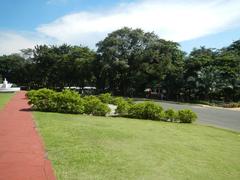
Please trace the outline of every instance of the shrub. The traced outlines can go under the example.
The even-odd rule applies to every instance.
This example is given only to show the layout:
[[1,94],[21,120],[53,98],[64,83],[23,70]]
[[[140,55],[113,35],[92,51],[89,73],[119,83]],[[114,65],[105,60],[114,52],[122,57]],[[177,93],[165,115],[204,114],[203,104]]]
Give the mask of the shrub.
[[84,96],[83,98],[85,102],[85,103],[91,100],[97,100],[101,101],[98,97],[93,95],[88,95],[90,96]]
[[85,112],[86,114],[90,114],[100,116],[104,116],[111,111],[107,104],[105,104],[102,102],[101,102],[99,98],[95,96],[86,96],[85,98],[84,96],[85,103],[84,108],[85,106]]
[[177,113],[172,109],[168,109],[164,112],[164,116],[167,121],[175,122],[173,121],[175,121],[177,117]]
[[133,99],[131,98],[126,98],[126,102],[127,100],[128,104],[133,105],[134,103]]
[[33,97],[36,93],[36,90],[30,90],[32,91],[28,91],[26,94],[26,96],[30,101],[32,97],[33,99]]
[[180,110],[179,109],[177,118],[179,119],[180,123],[190,123],[194,122],[197,118],[196,112],[195,114],[192,110],[186,109],[184,110]]
[[54,111],[56,104],[53,100],[56,94],[56,92],[55,91],[44,88],[45,89],[36,90],[38,91],[34,90],[30,91],[27,93],[27,97],[29,98],[29,102],[27,103],[31,104],[33,109],[41,111]]
[[129,117],[133,118],[144,119],[157,120],[161,120],[163,117],[163,108],[159,105],[155,104],[152,102],[144,102],[142,103],[134,104],[134,105],[130,107],[129,112]]
[[128,101],[121,97],[118,97],[114,99],[113,104],[117,106],[116,113],[120,115],[127,115],[129,110],[131,106],[130,101]]
[[125,99],[121,97],[113,98],[109,93],[103,94],[97,97],[95,96],[86,96],[83,98],[76,92],[69,90],[65,90],[61,92],[56,92],[52,90],[46,89],[42,89],[38,90],[34,90],[30,91],[25,95],[29,98],[29,104],[31,104],[33,109],[41,111],[45,111],[65,113],[70,113],[81,114],[83,113],[100,116],[104,116],[111,111],[107,104],[115,104],[117,107],[116,112],[121,116],[127,116],[131,118],[145,119],[156,120],[164,120],[173,122],[176,121],[183,123],[191,123],[197,119],[197,115],[193,111],[189,110],[179,110],[177,114],[173,109],[169,109],[164,112],[161,106],[150,101],[145,102],[136,104],[133,103],[132,99]]
[[110,93],[104,93],[106,94],[101,94],[97,97],[101,100],[101,102],[109,104],[112,104],[113,98]]
[[56,94],[54,97],[54,101],[56,104],[56,108],[55,110],[56,112],[67,113],[82,114],[84,111],[84,102],[83,100],[78,93],[70,90],[65,90],[61,92]]
[[27,96],[29,99],[29,104],[32,104],[32,108],[36,110],[43,111],[55,112],[68,113],[83,113],[84,111],[84,104],[82,99],[77,92],[72,91],[68,90],[64,90],[63,92],[58,93],[52,90],[46,89],[42,89],[38,90],[28,91]]

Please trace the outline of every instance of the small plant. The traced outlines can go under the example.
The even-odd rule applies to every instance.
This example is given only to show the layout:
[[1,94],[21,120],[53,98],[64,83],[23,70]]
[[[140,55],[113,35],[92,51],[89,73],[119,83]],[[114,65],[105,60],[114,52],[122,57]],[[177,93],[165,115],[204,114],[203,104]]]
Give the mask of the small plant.
[[177,113],[172,109],[168,109],[164,112],[164,116],[166,120],[167,121],[171,121],[172,122],[176,121]]
[[157,120],[161,120],[163,117],[163,108],[159,105],[156,104],[152,102],[144,102],[142,103],[134,104],[129,110],[129,117],[133,118],[144,119]]
[[179,119],[180,123],[190,123],[194,122],[197,118],[196,112],[195,114],[192,110],[186,109],[184,110],[179,110],[178,112],[177,119]]

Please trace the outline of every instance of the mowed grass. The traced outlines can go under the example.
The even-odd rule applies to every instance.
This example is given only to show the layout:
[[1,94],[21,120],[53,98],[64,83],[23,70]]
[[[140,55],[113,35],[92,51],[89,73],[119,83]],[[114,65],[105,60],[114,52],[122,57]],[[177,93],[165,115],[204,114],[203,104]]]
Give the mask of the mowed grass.
[[1,110],[4,106],[10,99],[14,94],[15,93],[0,93],[0,108]]
[[122,118],[112,118],[77,115],[71,115],[52,113],[33,112],[37,123],[38,129],[43,137],[49,158],[52,162],[58,179],[63,180],[118,180],[173,180],[199,179],[203,180],[210,179],[215,180],[240,179],[240,137],[239,133],[193,124],[184,124],[170,123]]

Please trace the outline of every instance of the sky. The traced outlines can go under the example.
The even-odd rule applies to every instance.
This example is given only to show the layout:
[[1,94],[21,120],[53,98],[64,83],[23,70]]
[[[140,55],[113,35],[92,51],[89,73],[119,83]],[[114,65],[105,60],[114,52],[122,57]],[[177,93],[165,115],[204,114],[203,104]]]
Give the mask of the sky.
[[123,27],[140,28],[147,32],[154,32],[161,38],[172,41],[179,42],[182,50],[189,52],[195,47],[205,46],[211,48],[220,48],[228,45],[240,38],[240,0],[143,0],[0,0],[0,55],[7,54],[16,53],[25,48],[32,48],[38,44],[59,45],[65,43],[73,45],[79,45],[88,46],[92,49],[95,49],[95,44],[106,37],[108,33]]

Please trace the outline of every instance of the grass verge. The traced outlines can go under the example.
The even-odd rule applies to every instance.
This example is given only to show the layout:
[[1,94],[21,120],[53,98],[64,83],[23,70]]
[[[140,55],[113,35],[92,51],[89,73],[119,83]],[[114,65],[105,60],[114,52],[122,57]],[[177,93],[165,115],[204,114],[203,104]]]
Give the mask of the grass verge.
[[14,94],[15,93],[0,93],[0,108],[1,110],[4,106],[10,99]]
[[59,180],[78,179],[100,179],[104,180],[121,179],[131,179],[129,180],[147,179],[151,180],[158,179],[168,180],[195,179],[214,179],[223,180],[227,179],[236,180],[240,178],[240,134],[219,129],[193,124],[183,124],[138,120],[123,118],[112,118],[76,115],[70,115],[54,113],[33,112],[40,133],[43,137],[48,153],[49,158],[52,162]]

